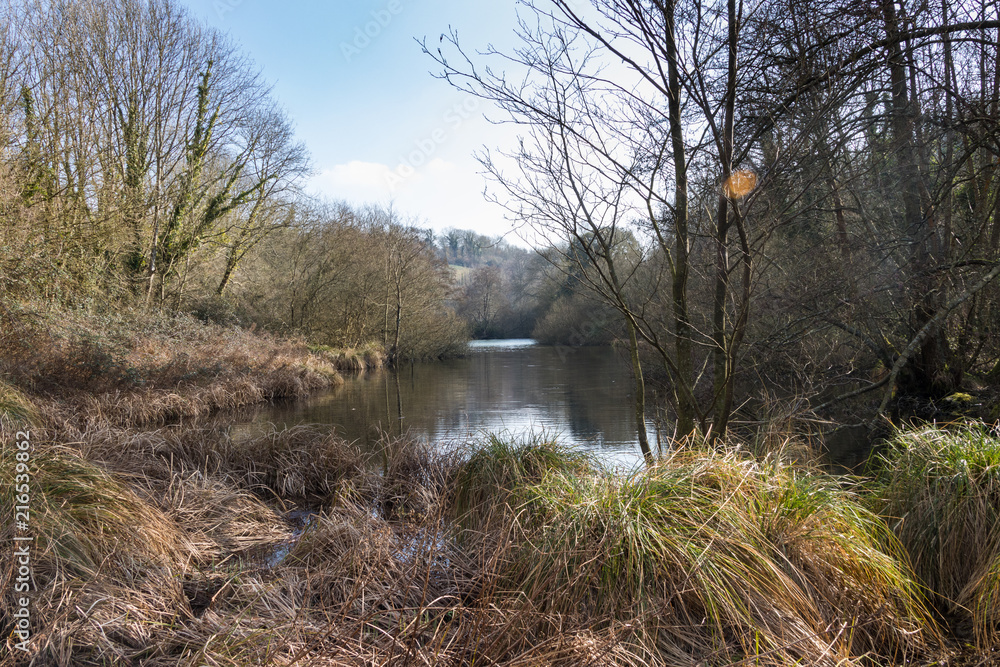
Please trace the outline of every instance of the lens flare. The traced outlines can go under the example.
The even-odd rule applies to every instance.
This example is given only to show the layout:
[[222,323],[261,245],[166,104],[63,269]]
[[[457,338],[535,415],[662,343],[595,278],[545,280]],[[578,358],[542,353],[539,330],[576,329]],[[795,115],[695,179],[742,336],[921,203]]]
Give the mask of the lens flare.
[[755,173],[749,170],[738,170],[731,175],[723,185],[723,191],[726,197],[733,199],[738,199],[744,197],[754,189],[757,183],[757,177]]

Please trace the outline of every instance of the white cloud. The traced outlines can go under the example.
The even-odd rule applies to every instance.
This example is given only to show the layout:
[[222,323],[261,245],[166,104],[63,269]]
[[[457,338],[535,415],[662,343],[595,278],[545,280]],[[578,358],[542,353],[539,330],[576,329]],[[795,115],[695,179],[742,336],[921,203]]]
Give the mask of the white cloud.
[[437,174],[454,174],[457,170],[457,165],[440,158],[434,158],[427,166],[427,171]]
[[336,165],[328,169],[324,169],[312,179],[310,186],[312,190],[336,198],[354,198],[352,193],[376,193],[380,196],[386,188],[386,179],[391,170],[387,165],[377,163],[357,161],[352,161],[346,164]]
[[503,210],[483,198],[484,179],[477,171],[478,164],[470,159],[466,165],[440,158],[433,158],[425,165],[410,172],[379,163],[354,161],[324,169],[310,182],[310,190],[315,194],[353,204],[391,204],[407,217],[414,218],[418,224],[439,230],[449,227],[473,229],[482,234],[501,235],[510,231],[510,225],[504,218]]

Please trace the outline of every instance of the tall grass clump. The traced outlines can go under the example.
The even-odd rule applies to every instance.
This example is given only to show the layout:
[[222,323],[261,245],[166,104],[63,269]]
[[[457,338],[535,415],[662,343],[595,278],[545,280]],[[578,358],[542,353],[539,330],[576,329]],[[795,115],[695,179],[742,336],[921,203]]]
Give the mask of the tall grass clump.
[[[179,566],[185,564],[192,550],[178,526],[160,510],[147,502],[120,480],[98,465],[85,460],[69,449],[43,445],[32,452],[30,466],[30,523],[35,542],[34,576],[41,587],[54,578],[84,579],[96,576],[100,572],[128,579],[150,568]],[[17,466],[14,448],[5,446],[0,457],[0,479],[16,480]],[[14,484],[4,483],[0,488],[0,501],[6,509],[15,507]],[[4,522],[0,537],[13,544],[13,522]]]
[[42,420],[39,410],[31,400],[23,393],[11,385],[0,380],[0,429],[7,429],[12,430],[40,425]]
[[[144,500],[120,479],[69,449],[43,442],[31,452],[30,513],[32,636],[32,656],[20,656],[37,664],[119,664],[159,628],[175,623],[186,602],[178,575],[186,569],[194,551],[183,530],[160,509]],[[14,488],[18,463],[11,448],[5,446],[0,457],[0,502],[11,514],[15,505]],[[0,631],[10,631],[14,597],[12,584],[0,596]],[[0,553],[0,569],[5,581],[17,570],[13,548]],[[5,520],[0,527],[0,539],[14,545],[15,522]]]
[[330,364],[339,371],[357,373],[363,373],[369,370],[377,370],[383,368],[387,362],[385,348],[379,343],[371,342],[358,347],[340,348],[334,348],[324,345],[314,345],[309,347],[310,351],[321,359]]
[[909,552],[916,574],[933,593],[938,606],[959,621],[971,622],[977,644],[994,646],[1000,639],[1000,433],[983,425],[963,425],[952,427],[929,426],[897,433],[879,457],[877,464],[878,473],[875,491],[879,509],[888,519],[896,535]]
[[528,485],[540,483],[550,472],[559,471],[576,474],[586,474],[594,470],[593,462],[586,454],[562,445],[554,439],[541,434],[534,434],[520,439],[507,434],[487,434],[484,442],[471,449],[457,466],[453,494],[453,513],[459,524],[468,529],[481,529],[507,512],[516,501],[517,494]]
[[677,452],[651,469],[624,477],[552,467],[525,481],[503,543],[510,544],[509,553],[495,560],[498,591],[513,591],[534,609],[571,618],[605,619],[631,625],[630,653],[644,656],[648,664],[675,665],[687,664],[838,665],[865,655],[891,661],[925,653],[935,633],[908,570],[885,544],[891,542],[882,522],[828,476],[803,472],[772,459],[760,463],[736,451],[691,450]]

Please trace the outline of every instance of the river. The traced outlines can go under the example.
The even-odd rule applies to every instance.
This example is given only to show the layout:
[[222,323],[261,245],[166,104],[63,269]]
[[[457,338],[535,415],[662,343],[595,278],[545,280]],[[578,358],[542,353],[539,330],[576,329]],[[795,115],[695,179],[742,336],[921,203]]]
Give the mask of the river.
[[[518,438],[542,432],[566,444],[589,451],[611,465],[631,468],[642,462],[635,434],[631,371],[621,351],[610,348],[573,348],[540,346],[529,340],[475,341],[466,357],[434,362],[407,364],[396,370],[372,372],[347,379],[344,385],[306,401],[272,406],[258,413],[255,421],[272,423],[279,427],[305,423],[332,424],[343,437],[369,445],[378,441],[380,432],[397,433],[404,432],[442,446],[460,445],[487,433],[506,433]],[[650,438],[655,441],[655,429],[650,422]]]

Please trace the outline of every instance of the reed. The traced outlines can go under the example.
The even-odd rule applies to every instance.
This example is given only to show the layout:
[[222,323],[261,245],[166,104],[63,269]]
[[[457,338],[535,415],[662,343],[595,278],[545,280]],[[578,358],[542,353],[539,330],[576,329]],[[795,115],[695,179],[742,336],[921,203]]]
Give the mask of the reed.
[[995,429],[982,425],[957,424],[952,426],[930,426],[898,432],[878,456],[875,467],[878,471],[873,493],[878,511],[888,518],[893,530],[907,550],[917,574],[933,595],[936,605],[960,624],[971,623],[976,643],[982,647],[993,646],[1000,642],[1000,480],[1000,437]]

